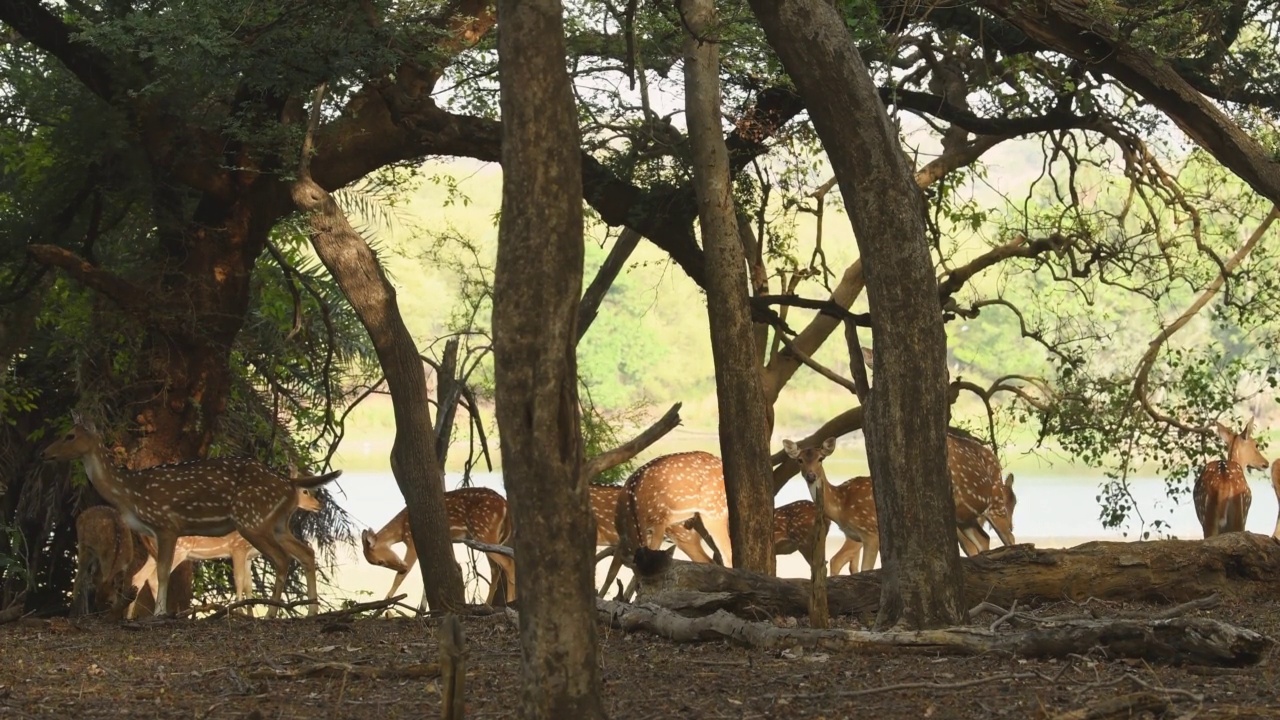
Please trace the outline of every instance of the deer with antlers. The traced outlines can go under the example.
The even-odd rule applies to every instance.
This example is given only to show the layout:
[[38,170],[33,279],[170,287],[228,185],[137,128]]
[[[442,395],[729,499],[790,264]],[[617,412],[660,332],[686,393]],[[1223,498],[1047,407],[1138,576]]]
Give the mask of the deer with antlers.
[[1243,532],[1252,500],[1251,491],[1244,476],[1247,469],[1266,469],[1269,463],[1259,450],[1251,434],[1254,421],[1252,417],[1238,435],[1226,426],[1215,422],[1216,429],[1227,448],[1227,459],[1212,461],[1203,467],[1193,487],[1194,506],[1205,538],[1228,532]]
[[[291,558],[298,560],[306,573],[309,601],[308,614],[314,615],[318,610],[314,551],[289,530],[288,521],[298,504],[297,488],[317,488],[337,478],[342,471],[291,480],[253,458],[202,459],[138,470],[114,469],[109,452],[91,423],[76,417],[72,429],[49,445],[41,455],[47,461],[82,461],[91,484],[103,499],[116,508],[127,525],[139,534],[150,537],[156,544],[157,593],[155,615],[166,615],[169,580],[178,537],[189,535],[217,537],[236,531],[270,560],[276,572],[272,601],[280,603]],[[279,608],[274,605],[268,609],[267,617],[275,617]]]
[[134,538],[115,508],[106,505],[87,508],[77,516],[75,522],[77,542],[77,564],[72,593],[72,610],[74,615],[84,615],[90,611],[89,590],[92,587],[95,604],[100,606],[109,602],[109,613],[118,617],[133,598],[126,590],[129,569],[134,559]]
[[[455,542],[465,538],[493,545],[507,545],[511,537],[513,528],[506,500],[498,493],[488,488],[475,487],[458,489],[445,493],[445,506],[450,525],[450,535]],[[362,533],[362,545],[367,562],[397,571],[392,585],[386,597],[392,597],[417,561],[416,549],[412,541],[407,506],[377,532],[365,529]],[[496,596],[499,570],[505,578],[507,602],[516,601],[515,564],[513,558],[497,553],[486,553],[491,569],[489,594],[485,603],[492,604]],[[405,543],[406,549],[403,561],[391,548],[398,543]]]
[[[722,463],[718,457],[702,450],[661,456],[646,463],[628,477],[615,509],[614,521],[618,542],[613,560],[601,592],[605,593],[623,562],[628,561],[639,547],[657,550],[671,525],[684,524],[687,529],[697,516],[725,566],[731,566],[732,558],[728,527],[728,514]],[[714,563],[699,541],[681,549],[695,562]]]
[[[175,545],[173,566],[176,567],[186,560],[199,561],[229,558],[232,564],[235,597],[237,601],[243,601],[252,594],[250,563],[262,553],[236,531],[220,537],[186,536],[179,537]],[[156,571],[156,550],[150,538],[144,538],[144,545],[148,552],[147,562],[133,575],[132,585],[136,592],[144,583],[149,586],[154,597],[158,591],[158,575]],[[305,512],[317,512],[321,510],[321,501],[310,488],[297,488],[297,510]],[[136,603],[129,608],[129,619],[136,617],[138,610]]]

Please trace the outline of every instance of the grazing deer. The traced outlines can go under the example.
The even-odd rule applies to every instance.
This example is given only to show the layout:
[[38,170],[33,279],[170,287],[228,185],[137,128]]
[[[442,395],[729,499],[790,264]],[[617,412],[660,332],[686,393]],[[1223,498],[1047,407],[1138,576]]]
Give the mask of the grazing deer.
[[984,521],[989,523],[1006,547],[1015,544],[1012,515],[1016,499],[1012,489],[1013,475],[1002,481],[1002,471],[994,452],[985,444],[961,431],[949,427],[947,437],[947,461],[956,512],[959,542],[967,555],[971,556],[990,549],[990,537],[982,527]]
[[[731,566],[732,558],[728,527],[728,514],[722,463],[718,457],[702,450],[661,456],[650,461],[633,472],[626,482],[615,511],[614,520],[618,545],[601,593],[605,593],[623,562],[630,559],[639,547],[657,550],[671,525],[683,524],[698,516],[726,566]],[[694,562],[713,563],[699,542],[681,548]]]
[[[822,461],[834,451],[836,443],[835,438],[829,438],[816,448],[802,449],[792,440],[783,440],[784,452],[800,464],[800,472],[816,502],[819,487],[821,490],[825,515],[839,527],[848,540],[832,560],[832,575],[847,562],[851,565],[860,547],[862,553],[861,571],[871,570],[879,550],[878,525],[870,477],[854,478],[838,486],[830,485]],[[835,565],[838,558],[840,565]]]
[[[615,521],[618,504],[624,493],[624,487],[598,484],[590,484],[589,489],[591,507],[597,529],[596,546],[616,550],[619,540]],[[696,530],[687,527],[682,523],[678,523],[665,529],[665,537],[671,540],[680,550],[690,557],[694,557],[693,553],[701,552],[700,540]]]
[[[465,538],[493,545],[508,545],[513,528],[506,500],[498,493],[488,488],[474,487],[457,489],[444,494],[445,506],[450,526],[450,537],[455,541]],[[391,598],[418,560],[410,529],[407,506],[376,533],[367,529],[362,532],[362,544],[365,557],[372,564],[395,570],[397,574],[386,597]],[[497,592],[499,570],[505,577],[507,602],[516,601],[515,564],[512,558],[495,553],[486,553],[491,568],[489,593],[485,603],[492,604]],[[403,561],[390,547],[402,541],[407,548]]]
[[[197,460],[139,470],[114,469],[111,457],[92,425],[77,418],[71,430],[44,450],[43,459],[58,461],[81,459],[93,488],[116,509],[130,528],[155,540],[158,582],[155,615],[166,614],[169,581],[177,539],[185,535],[217,537],[237,531],[272,562],[276,575],[272,600],[281,601],[291,556],[301,562],[307,578],[310,615],[318,611],[314,551],[292,533],[287,524],[298,503],[297,488],[316,488],[337,478],[342,471],[291,480],[252,458],[222,458]],[[271,606],[266,617],[274,617],[280,608]]]
[[[199,561],[229,558],[232,562],[235,596],[237,601],[243,601],[252,594],[250,563],[261,553],[236,531],[220,537],[184,536],[177,539],[172,565],[176,567],[186,560]],[[156,570],[155,549],[149,538],[143,538],[148,552],[147,562],[133,575],[132,585],[135,590],[140,589],[145,582],[150,588],[154,597],[157,593],[158,577]],[[297,510],[307,512],[317,512],[321,510],[321,502],[310,488],[297,488]],[[129,619],[136,617],[138,610],[136,603],[129,608]]]
[[106,505],[87,508],[78,515],[75,521],[77,542],[77,564],[72,593],[72,615],[84,615],[90,611],[88,591],[92,586],[95,605],[100,606],[109,603],[110,615],[118,617],[133,598],[125,592],[130,568],[134,557],[134,540],[132,534],[115,509]]
[[1227,459],[1208,462],[1199,474],[1193,488],[1193,498],[1196,511],[1205,538],[1228,532],[1243,532],[1252,500],[1244,472],[1248,469],[1266,469],[1269,463],[1259,450],[1251,433],[1254,420],[1251,418],[1239,435],[1220,423],[1215,423],[1217,431],[1227,448]]

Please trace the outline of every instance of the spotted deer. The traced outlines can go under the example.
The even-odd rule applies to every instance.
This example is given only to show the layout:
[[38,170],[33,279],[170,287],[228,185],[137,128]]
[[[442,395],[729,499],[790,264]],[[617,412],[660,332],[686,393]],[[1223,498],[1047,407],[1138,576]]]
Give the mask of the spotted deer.
[[[92,424],[76,417],[72,429],[45,449],[42,455],[46,461],[82,461],[91,484],[133,530],[155,540],[158,589],[155,615],[166,614],[169,582],[177,540],[184,535],[216,537],[236,531],[270,560],[276,572],[272,601],[280,602],[291,557],[300,561],[308,580],[309,615],[318,612],[314,551],[288,529],[288,520],[298,505],[297,488],[316,488],[337,478],[342,471],[291,480],[252,458],[223,458],[196,460],[138,470],[114,469],[110,455]],[[266,614],[273,618],[280,609],[273,605]]]
[[991,448],[964,432],[949,427],[947,437],[947,464],[951,481],[957,521],[958,539],[967,556],[973,556],[990,548],[990,537],[983,528],[984,521],[989,523],[1005,546],[1014,545],[1012,514],[1016,500],[1012,486],[1012,474],[1004,480],[998,460]]
[[[229,558],[232,563],[235,596],[237,601],[243,601],[252,594],[250,563],[262,553],[236,531],[220,537],[186,536],[178,537],[175,547],[172,566],[176,567],[186,560],[199,561]],[[154,596],[157,592],[158,578],[156,570],[155,549],[149,538],[145,538],[144,543],[148,552],[147,562],[133,575],[132,584],[135,592],[145,584],[149,586]],[[307,488],[297,488],[298,511],[317,512],[321,510],[321,503],[312,490]],[[131,619],[139,613],[135,604],[128,611]]]
[[813,533],[816,516],[816,511],[813,501],[801,500],[776,508],[773,513],[774,525],[773,542],[775,555],[787,555],[798,551],[809,565],[813,567]]
[[[990,538],[982,527],[984,521],[989,522],[1005,545],[1013,545],[1012,506],[1017,501],[1012,489],[1012,474],[1003,482],[998,462],[989,448],[973,439],[950,430],[947,437],[948,467],[956,510],[957,538],[966,554],[971,556],[990,548]],[[871,479],[856,478],[841,486],[826,486],[836,491],[837,505],[827,508],[828,515],[850,539],[832,559],[833,575],[860,550],[854,543],[863,543],[861,570],[873,568],[878,550],[878,528]],[[801,473],[813,494],[817,481],[827,482],[821,463],[835,448],[834,438],[829,438],[820,447],[801,450],[793,441],[783,441],[786,453],[801,464]],[[855,527],[845,528],[832,513],[847,512],[846,507],[857,509],[849,522],[863,525],[861,530]],[[870,545],[864,537],[875,537],[875,546]]]
[[[616,550],[619,540],[615,519],[618,505],[625,488],[620,485],[616,486],[593,484],[589,486],[591,506],[597,529],[596,546],[610,548]],[[701,552],[700,539],[696,531],[687,527],[680,522],[665,529],[665,537],[670,540],[683,552],[690,557],[694,557],[693,553]]]
[[1269,463],[1259,450],[1251,433],[1254,421],[1252,417],[1239,435],[1220,423],[1214,423],[1219,436],[1227,447],[1227,459],[1208,462],[1199,474],[1193,488],[1193,499],[1197,515],[1205,538],[1228,532],[1243,532],[1252,499],[1245,475],[1246,469],[1266,469]]
[[134,559],[134,542],[132,534],[117,511],[112,506],[104,505],[85,509],[76,518],[77,564],[72,593],[72,611],[75,616],[90,613],[89,588],[93,590],[94,606],[109,604],[109,613],[118,618],[133,598],[129,592],[129,569]]
[[[847,542],[832,560],[831,574],[836,574],[846,561],[852,567],[852,560],[860,549],[862,553],[861,571],[870,570],[874,565],[879,549],[878,526],[870,477],[856,477],[836,487],[828,481],[822,461],[834,451],[836,443],[835,438],[827,438],[820,447],[803,449],[791,440],[783,440],[784,452],[800,464],[800,471],[816,503],[819,487],[822,492],[823,507],[826,515],[846,536]],[[836,566],[837,558],[841,564]]]
[[[458,489],[444,493],[445,507],[450,526],[450,535],[455,542],[465,538],[493,545],[508,545],[513,531],[513,527],[506,500],[498,493],[488,488],[475,487]],[[392,598],[417,561],[416,548],[412,540],[407,507],[376,532],[367,529],[362,532],[362,544],[366,560],[372,564],[395,570],[396,575],[386,598]],[[515,564],[512,558],[496,553],[486,553],[491,568],[489,593],[486,602],[491,605],[496,597],[499,570],[505,578],[507,602],[516,601]],[[403,561],[391,548],[398,543],[405,543],[406,549]]]
[[[732,565],[732,556],[728,527],[728,514],[722,463],[718,457],[702,450],[661,456],[650,461],[633,472],[626,482],[614,514],[615,530],[619,538],[617,548],[601,593],[606,592],[622,563],[630,560],[638,548],[659,549],[668,528],[676,524],[691,521],[697,514],[727,567]],[[683,550],[694,562],[713,563],[712,559],[698,542]]]

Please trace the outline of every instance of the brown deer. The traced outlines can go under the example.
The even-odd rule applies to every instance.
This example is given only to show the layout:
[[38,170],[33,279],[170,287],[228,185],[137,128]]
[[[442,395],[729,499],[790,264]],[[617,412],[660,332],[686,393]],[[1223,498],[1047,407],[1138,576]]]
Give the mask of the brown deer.
[[1243,532],[1252,498],[1245,476],[1246,469],[1266,469],[1269,463],[1259,450],[1251,434],[1254,421],[1252,417],[1239,435],[1220,423],[1215,423],[1217,431],[1227,448],[1227,459],[1208,462],[1199,474],[1193,488],[1193,499],[1197,515],[1205,538],[1228,532]]
[[[291,480],[252,458],[222,458],[198,460],[137,470],[116,469],[93,424],[77,419],[71,430],[44,450],[43,459],[57,461],[81,460],[93,488],[116,509],[130,528],[155,540],[158,582],[155,615],[166,615],[169,581],[177,539],[183,535],[222,536],[236,530],[268,559],[277,571],[272,600],[280,602],[291,557],[301,562],[307,578],[310,615],[318,611],[314,551],[291,533],[287,522],[297,506],[297,488],[316,488],[337,478],[342,471]],[[273,618],[280,609],[273,605],[266,614]]]
[[[798,551],[812,569],[814,562],[812,543],[816,511],[814,503],[809,500],[801,500],[776,508],[774,512],[774,547],[775,555],[784,555]],[[838,559],[852,547],[854,556],[862,545],[857,542],[846,538],[846,542],[834,556]],[[832,574],[838,572],[834,557],[832,561]],[[822,560],[825,560],[825,550]],[[851,562],[846,558],[844,562]]]
[[[1016,502],[1010,474],[1007,484],[1001,480],[999,464],[991,450],[981,443],[952,431],[947,436],[948,466],[956,509],[957,537],[966,554],[970,556],[990,548],[990,538],[981,526],[984,521],[990,522],[1005,545],[1014,545],[1011,504]],[[851,564],[859,549],[858,542],[863,544],[861,570],[873,568],[878,551],[878,526],[871,481],[865,477],[855,478],[840,486],[830,486],[821,462],[835,450],[835,438],[828,438],[820,447],[801,450],[793,441],[784,440],[784,451],[800,464],[801,473],[813,494],[819,482],[825,483],[824,494],[827,515],[839,526],[849,540],[832,559],[832,575],[837,574],[847,561]],[[840,522],[842,513],[848,527]],[[866,538],[874,538],[873,546]]]
[[[605,593],[623,562],[628,561],[641,546],[656,551],[660,546],[669,527],[691,521],[697,514],[726,566],[731,566],[732,558],[728,528],[728,514],[722,463],[718,457],[702,450],[661,456],[650,461],[633,472],[626,482],[614,514],[615,530],[618,536],[618,545],[601,593]],[[681,549],[695,562],[713,563],[700,542]]]
[[84,615],[90,611],[89,588],[93,589],[94,605],[99,606],[109,603],[109,613],[118,619],[125,607],[134,598],[126,592],[129,588],[129,569],[134,557],[134,539],[130,531],[114,508],[105,505],[87,508],[78,515],[75,521],[77,542],[77,564],[72,593],[72,615]]
[[983,521],[988,522],[1006,547],[1015,544],[1012,515],[1016,499],[1012,486],[1012,474],[1004,481],[999,463],[990,447],[962,431],[949,427],[947,437],[947,461],[956,512],[959,543],[967,555],[972,556],[990,549],[990,537],[983,528]]
[[[445,493],[445,504],[452,539],[456,541],[466,538],[493,545],[509,544],[513,527],[506,500],[499,493],[487,488],[476,487],[456,489]],[[367,529],[362,532],[363,551],[368,562],[397,571],[392,585],[386,597],[392,598],[417,561],[416,550],[410,530],[407,506],[375,533]],[[515,564],[512,558],[496,553],[486,553],[491,569],[489,593],[486,602],[492,605],[498,589],[498,572],[505,576],[507,602],[514,602],[516,598]],[[397,543],[405,543],[406,549],[403,561],[391,548]]]
[[[235,595],[237,601],[243,601],[252,594],[250,563],[261,553],[236,531],[220,537],[184,536],[177,539],[172,565],[176,567],[186,560],[198,561],[230,558],[232,563]],[[143,538],[148,552],[147,562],[133,575],[132,585],[135,590],[141,588],[145,582],[150,588],[154,597],[157,593],[158,577],[156,570],[155,550],[149,538]],[[317,512],[321,510],[321,502],[310,488],[297,488],[298,511]],[[129,615],[131,619],[137,616],[138,610],[136,603],[129,608]]]
[[[822,461],[834,451],[836,443],[835,438],[829,438],[816,448],[802,449],[792,440],[783,440],[784,452],[800,464],[800,472],[816,501],[818,488],[821,488],[825,515],[846,535],[847,542],[832,560],[831,574],[835,575],[846,562],[852,567],[852,560],[860,548],[862,552],[861,571],[871,570],[879,550],[878,526],[870,477],[854,478],[838,486],[830,485]],[[838,558],[841,565],[835,565]]]
[[[618,504],[624,492],[624,487],[620,485],[615,486],[598,484],[590,484],[589,489],[591,506],[597,529],[596,546],[610,548],[616,550],[619,540],[615,521]],[[696,531],[687,527],[681,522],[669,527],[665,530],[665,537],[671,540],[680,550],[690,557],[695,557],[692,553],[701,552],[700,540]]]

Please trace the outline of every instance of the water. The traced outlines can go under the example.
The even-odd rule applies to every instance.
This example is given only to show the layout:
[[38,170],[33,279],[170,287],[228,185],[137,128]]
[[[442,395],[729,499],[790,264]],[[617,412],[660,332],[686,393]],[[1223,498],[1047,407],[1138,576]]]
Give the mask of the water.
[[[1064,547],[1095,539],[1126,540],[1140,539],[1141,527],[1135,515],[1125,529],[1104,529],[1099,518],[1098,479],[1064,474],[1039,474],[1018,472],[1015,487],[1019,499],[1014,516],[1015,533],[1019,542],[1032,542],[1042,547]],[[347,472],[331,486],[336,501],[346,509],[358,529],[381,527],[405,506],[391,472]],[[1189,495],[1181,495],[1179,503],[1167,498],[1163,480],[1149,476],[1131,479],[1130,489],[1153,537],[1199,538],[1201,533]],[[333,583],[321,593],[331,601],[335,597],[352,597],[365,600],[385,595],[394,573],[368,564],[354,547],[338,554]],[[1278,502],[1268,480],[1255,473],[1249,483],[1254,495],[1246,529],[1269,536],[1275,527]],[[786,577],[808,577],[808,568],[798,554],[779,558],[778,575]],[[809,497],[801,480],[794,479],[777,495],[776,506]],[[504,494],[500,473],[473,473],[473,485],[487,487]],[[416,603],[422,587],[419,571],[415,568],[400,588]],[[837,530],[832,530],[828,554],[829,558],[845,539]],[[483,598],[487,585],[481,582],[472,584],[470,591],[474,599]],[[446,479],[449,489],[458,487],[462,475],[451,472]],[[1169,524],[1157,534],[1149,523],[1157,518]],[[454,545],[460,561],[468,557],[465,546]],[[601,581],[608,563],[602,562],[597,569],[597,584]],[[481,571],[488,572],[481,561]]]
[[[1104,529],[1099,518],[1099,479],[1072,475],[1018,473],[1015,483],[1018,499],[1014,519],[1017,536],[1061,538],[1085,537],[1125,539],[1124,529]],[[347,472],[335,484],[339,489],[338,500],[358,525],[379,528],[405,505],[393,476],[388,472]],[[1130,490],[1151,531],[1150,521],[1158,519],[1170,524],[1161,533],[1183,538],[1198,538],[1201,533],[1189,495],[1181,495],[1178,502],[1167,497],[1163,479],[1151,477],[1138,477],[1130,480]],[[1247,524],[1247,530],[1268,535],[1274,530],[1277,514],[1277,501],[1269,481],[1256,472],[1250,479],[1253,501]],[[808,498],[807,490],[799,479],[794,479],[776,496],[776,506]],[[488,487],[504,494],[500,473],[478,473],[472,475],[473,485]],[[1136,539],[1141,528],[1135,515],[1127,526],[1128,539]],[[450,473],[445,480],[450,489],[458,487],[462,474]]]

